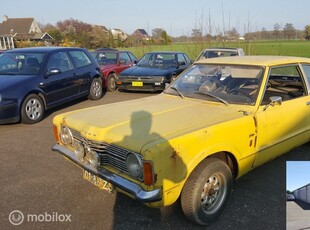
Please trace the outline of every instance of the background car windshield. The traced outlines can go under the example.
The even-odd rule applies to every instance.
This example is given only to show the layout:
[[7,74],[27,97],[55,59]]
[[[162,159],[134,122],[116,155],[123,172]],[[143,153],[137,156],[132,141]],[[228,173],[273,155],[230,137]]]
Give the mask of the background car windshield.
[[206,51],[204,52],[198,57],[196,61],[209,58],[221,57],[234,56],[238,56],[238,52],[236,51]]
[[117,52],[93,52],[92,54],[95,58],[99,65],[118,64],[117,63]]
[[0,74],[14,74],[29,75],[38,74],[39,72],[45,55],[43,54],[29,53],[10,53],[6,52],[8,53],[3,53],[0,57]]
[[139,66],[158,67],[167,67],[176,66],[176,62],[175,55],[174,53],[151,53],[144,55],[137,65]]
[[188,97],[206,100],[219,101],[216,97],[222,99],[228,103],[254,105],[258,94],[264,69],[261,67],[246,66],[238,65],[203,65],[195,65],[183,72],[179,78],[165,90],[165,93],[185,96]]

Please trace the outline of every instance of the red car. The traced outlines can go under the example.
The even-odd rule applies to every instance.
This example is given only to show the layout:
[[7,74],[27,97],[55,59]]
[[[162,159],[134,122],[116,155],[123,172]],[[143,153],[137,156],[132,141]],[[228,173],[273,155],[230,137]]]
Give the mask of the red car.
[[105,86],[106,87],[108,91],[115,91],[117,88],[116,81],[118,77],[118,74],[124,70],[136,64],[138,60],[130,51],[121,51],[116,49],[108,48],[99,48],[101,49],[96,49],[92,54],[97,61],[100,67],[101,72],[103,76],[103,86]]

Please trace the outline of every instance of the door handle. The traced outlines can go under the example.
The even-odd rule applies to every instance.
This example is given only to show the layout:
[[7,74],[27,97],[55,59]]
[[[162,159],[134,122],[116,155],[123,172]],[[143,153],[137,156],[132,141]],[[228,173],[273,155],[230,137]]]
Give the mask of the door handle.
[[309,101],[305,103],[307,104],[305,105],[309,106],[310,105],[310,101]]

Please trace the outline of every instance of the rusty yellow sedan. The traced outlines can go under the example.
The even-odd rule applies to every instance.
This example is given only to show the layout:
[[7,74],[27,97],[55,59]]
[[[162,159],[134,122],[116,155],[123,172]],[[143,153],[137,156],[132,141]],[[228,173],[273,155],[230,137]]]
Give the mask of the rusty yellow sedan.
[[310,59],[293,57],[257,56],[244,56],[207,59],[195,63],[185,71],[171,84],[161,94],[141,99],[87,108],[58,115],[54,119],[54,132],[57,143],[53,146],[53,150],[61,154],[83,169],[82,177],[102,189],[121,192],[151,207],[160,207],[170,205],[180,199],[183,212],[193,222],[203,225],[213,222],[220,216],[229,200],[234,180],[240,177],[254,168],[308,141],[310,137],[310,98],[309,94],[310,66]]

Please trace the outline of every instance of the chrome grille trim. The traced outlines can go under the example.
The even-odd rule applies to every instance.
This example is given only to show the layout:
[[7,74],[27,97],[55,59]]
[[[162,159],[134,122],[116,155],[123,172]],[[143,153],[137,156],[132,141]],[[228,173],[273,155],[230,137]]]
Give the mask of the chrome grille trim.
[[[123,172],[129,175],[129,173],[126,164],[126,158],[129,153],[131,153],[131,151],[125,149],[114,145],[103,142],[99,142],[90,140],[82,136],[81,133],[71,128],[69,129],[72,133],[74,140],[77,141],[81,142],[85,145],[87,145],[94,151],[99,155],[101,165],[105,165],[110,166]],[[141,175],[138,179],[143,182],[143,169]],[[142,163],[143,161],[143,157],[139,154],[136,155],[141,158],[140,159]]]

